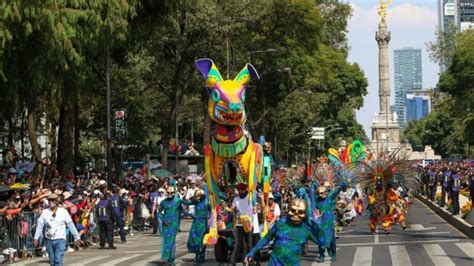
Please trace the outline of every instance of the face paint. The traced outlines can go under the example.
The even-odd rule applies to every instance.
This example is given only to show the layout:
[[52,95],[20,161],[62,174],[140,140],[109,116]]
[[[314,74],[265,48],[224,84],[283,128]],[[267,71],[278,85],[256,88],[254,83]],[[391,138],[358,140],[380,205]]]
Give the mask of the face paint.
[[297,198],[292,200],[290,204],[290,208],[288,213],[290,217],[291,222],[297,225],[303,222],[304,219],[306,215],[306,210],[307,206],[305,201],[302,199]]

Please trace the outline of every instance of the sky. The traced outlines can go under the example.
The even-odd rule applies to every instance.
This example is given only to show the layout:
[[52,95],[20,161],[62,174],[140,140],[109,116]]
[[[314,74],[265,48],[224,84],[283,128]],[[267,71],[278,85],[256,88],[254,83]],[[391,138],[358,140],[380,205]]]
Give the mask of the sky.
[[[437,82],[439,69],[438,65],[430,61],[426,48],[426,43],[434,40],[438,22],[437,15],[437,0],[393,0],[389,6],[387,18],[388,29],[391,33],[391,40],[389,44],[389,55],[391,91],[391,103],[394,104],[394,93],[393,50],[403,48],[410,47],[422,49],[423,88],[434,88]],[[350,20],[349,25],[348,38],[350,47],[349,58],[350,62],[358,63],[364,72],[368,80],[368,93],[364,99],[364,105],[361,109],[357,111],[357,121],[362,124],[368,137],[371,138],[371,126],[373,122],[374,116],[379,110],[378,91],[378,46],[375,40],[375,36],[380,18],[377,13],[377,8],[379,5],[379,0],[344,0],[352,5],[353,9],[353,14]]]

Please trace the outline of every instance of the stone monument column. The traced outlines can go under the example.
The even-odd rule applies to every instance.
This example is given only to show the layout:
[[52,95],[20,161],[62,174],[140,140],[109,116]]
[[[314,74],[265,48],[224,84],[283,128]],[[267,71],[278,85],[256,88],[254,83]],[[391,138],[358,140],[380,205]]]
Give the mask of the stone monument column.
[[388,46],[391,38],[386,19],[388,5],[392,0],[380,0],[379,12],[378,13],[381,18],[378,31],[375,37],[379,47],[379,112],[375,117],[372,127],[372,150],[378,152],[390,152],[396,150],[400,145],[400,130],[398,125],[394,120],[390,112],[390,83],[389,60]]
[[390,80],[388,46],[390,39],[390,33],[387,29],[387,25],[384,17],[383,16],[379,26],[379,30],[376,34],[376,40],[378,44],[379,48],[379,99],[380,115],[388,116],[390,112],[389,111],[390,87]]

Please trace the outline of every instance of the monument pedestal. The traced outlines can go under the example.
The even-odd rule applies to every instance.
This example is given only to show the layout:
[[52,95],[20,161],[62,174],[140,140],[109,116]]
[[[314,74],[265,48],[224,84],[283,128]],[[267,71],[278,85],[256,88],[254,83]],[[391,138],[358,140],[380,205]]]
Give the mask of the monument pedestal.
[[387,115],[384,113],[379,113],[375,118],[372,127],[372,139],[371,146],[372,150],[377,152],[377,153],[382,151],[391,153],[399,147],[400,147],[400,129],[397,123],[393,120],[391,115]]

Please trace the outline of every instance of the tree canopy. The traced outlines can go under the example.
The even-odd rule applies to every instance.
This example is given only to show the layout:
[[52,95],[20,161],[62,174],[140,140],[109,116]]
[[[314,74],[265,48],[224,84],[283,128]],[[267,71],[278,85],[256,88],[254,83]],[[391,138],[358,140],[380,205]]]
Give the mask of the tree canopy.
[[421,149],[422,145],[432,145],[435,151],[445,157],[455,156],[458,157],[472,157],[474,154],[473,142],[474,132],[474,47],[474,29],[456,34],[454,41],[454,49],[446,60],[450,62],[448,69],[440,77],[438,84],[438,88],[444,96],[436,105],[433,111],[426,117],[417,122],[410,122],[404,133],[407,139],[411,142],[415,149]]
[[[209,141],[210,121],[206,116],[207,94],[193,63],[196,59],[206,57],[212,58],[225,76],[231,77],[246,63],[252,63],[261,75],[261,79],[248,85],[247,106],[250,116],[248,122],[253,138],[263,135],[276,146],[276,158],[283,160],[293,160],[297,154],[305,154],[311,145],[309,133],[313,126],[325,127],[336,124],[342,129],[327,135],[326,147],[336,143],[341,139],[366,138],[362,128],[355,120],[355,110],[361,107],[368,83],[359,65],[347,62],[348,47],[346,38],[347,24],[351,11],[350,5],[333,1],[286,0],[230,1],[211,0],[199,1],[144,0],[100,1],[77,0],[73,1],[17,1],[13,0],[0,3],[0,87],[2,95],[0,102],[5,106],[0,112],[0,122],[4,124],[9,145],[22,141],[27,134],[32,158],[40,160],[43,147],[37,142],[38,134],[46,136],[51,146],[50,157],[58,166],[63,175],[70,173],[73,165],[93,161],[98,165],[103,165],[106,134],[106,106],[105,77],[107,56],[110,55],[111,69],[112,110],[126,110],[126,135],[112,140],[115,157],[120,155],[118,147],[126,147],[125,157],[144,157],[148,141],[163,143],[162,162],[166,165],[168,146],[171,139],[178,135],[180,141],[192,138],[199,146]],[[175,133],[175,121],[179,123]]]

